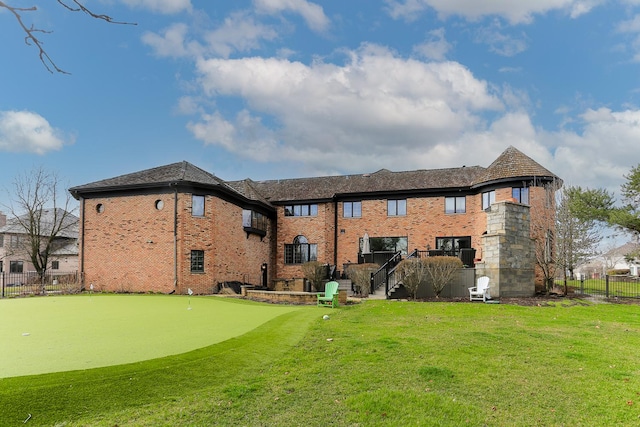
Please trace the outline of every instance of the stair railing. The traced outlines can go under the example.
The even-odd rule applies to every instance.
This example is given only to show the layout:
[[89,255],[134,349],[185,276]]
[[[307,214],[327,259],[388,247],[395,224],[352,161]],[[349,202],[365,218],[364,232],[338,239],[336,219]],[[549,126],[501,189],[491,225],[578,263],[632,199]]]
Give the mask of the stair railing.
[[396,265],[402,260],[402,255],[400,251],[398,251],[388,260],[375,272],[371,273],[370,282],[370,292],[374,294],[376,290],[384,284],[385,288],[385,296],[389,297],[388,296],[389,288],[389,277],[395,270]]

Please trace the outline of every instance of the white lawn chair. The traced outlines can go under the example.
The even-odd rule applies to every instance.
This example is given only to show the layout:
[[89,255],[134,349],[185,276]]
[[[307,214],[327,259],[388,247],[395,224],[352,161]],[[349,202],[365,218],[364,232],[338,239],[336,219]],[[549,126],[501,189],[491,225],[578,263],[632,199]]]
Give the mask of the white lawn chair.
[[469,288],[470,297],[470,301],[477,300],[481,300],[486,302],[489,299],[491,299],[490,295],[489,280],[489,276],[480,276],[477,281],[477,286]]

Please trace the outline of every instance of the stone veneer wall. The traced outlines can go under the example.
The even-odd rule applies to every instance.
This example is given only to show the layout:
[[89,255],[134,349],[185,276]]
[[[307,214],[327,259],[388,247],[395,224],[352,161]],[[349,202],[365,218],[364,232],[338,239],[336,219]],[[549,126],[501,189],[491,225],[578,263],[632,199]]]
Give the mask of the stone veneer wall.
[[493,204],[487,214],[487,234],[482,237],[484,251],[483,262],[476,265],[477,277],[485,275],[490,277],[490,289],[492,297],[512,297],[533,296],[535,292],[535,260],[534,245],[530,235],[530,211],[528,206],[508,201]]

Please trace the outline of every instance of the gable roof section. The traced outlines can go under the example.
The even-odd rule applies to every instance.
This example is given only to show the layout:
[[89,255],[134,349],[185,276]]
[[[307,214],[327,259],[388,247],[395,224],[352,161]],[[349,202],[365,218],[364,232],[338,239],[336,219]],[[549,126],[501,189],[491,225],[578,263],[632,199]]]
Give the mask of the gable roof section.
[[557,176],[511,145],[486,169],[486,171],[477,180],[473,185],[475,187],[501,181],[512,180],[519,178],[539,178],[547,180],[560,180]]

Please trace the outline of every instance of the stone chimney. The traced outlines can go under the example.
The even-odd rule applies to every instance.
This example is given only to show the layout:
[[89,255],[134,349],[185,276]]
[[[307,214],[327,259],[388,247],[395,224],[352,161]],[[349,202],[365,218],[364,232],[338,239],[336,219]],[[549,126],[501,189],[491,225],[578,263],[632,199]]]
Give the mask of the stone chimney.
[[6,225],[6,216],[1,210],[0,212],[0,227],[2,227]]

